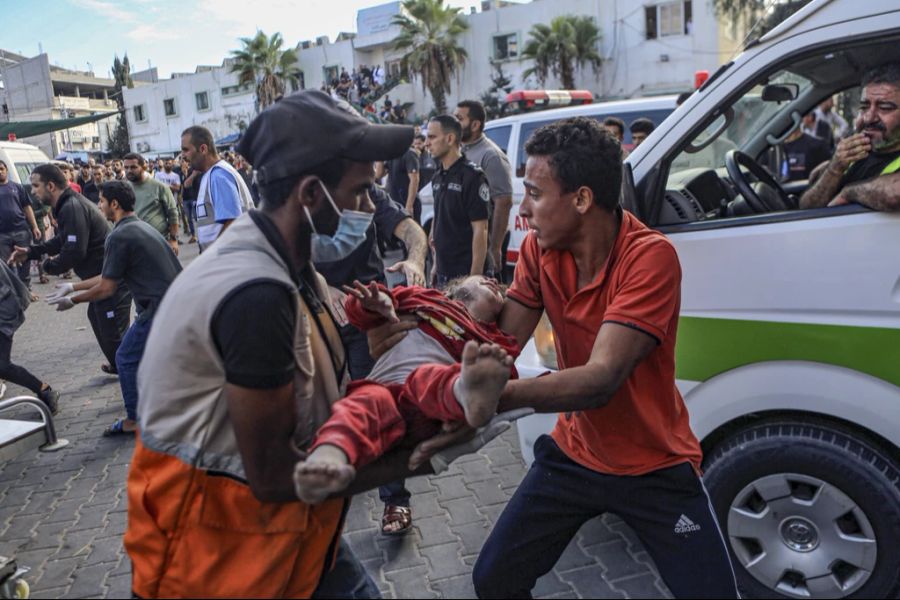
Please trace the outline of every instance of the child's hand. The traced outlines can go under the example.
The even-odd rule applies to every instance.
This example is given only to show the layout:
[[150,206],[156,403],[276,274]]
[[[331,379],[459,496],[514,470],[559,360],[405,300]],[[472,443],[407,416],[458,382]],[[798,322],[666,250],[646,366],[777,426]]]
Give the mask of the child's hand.
[[398,323],[399,319],[394,309],[391,297],[378,289],[377,283],[372,282],[367,286],[357,280],[353,282],[353,286],[343,286],[343,290],[348,294],[355,296],[360,302],[363,308],[368,311],[382,316],[390,323]]

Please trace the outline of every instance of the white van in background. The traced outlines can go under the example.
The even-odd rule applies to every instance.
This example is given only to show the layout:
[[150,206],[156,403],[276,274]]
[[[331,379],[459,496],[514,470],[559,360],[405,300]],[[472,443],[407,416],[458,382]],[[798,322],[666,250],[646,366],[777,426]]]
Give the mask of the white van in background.
[[[528,227],[518,215],[518,208],[524,197],[525,190],[523,181],[525,161],[524,145],[527,140],[538,128],[561,119],[579,116],[592,118],[602,121],[608,117],[617,117],[624,121],[626,130],[623,144],[626,149],[632,148],[630,132],[628,128],[631,122],[640,117],[648,118],[658,126],[676,107],[676,96],[653,97],[591,104],[524,113],[490,121],[485,126],[485,134],[507,154],[513,173],[513,206],[510,212],[509,225],[510,239],[507,252],[507,263],[514,263],[518,256],[518,251]],[[433,214],[433,200],[430,183],[418,193],[422,204],[421,222],[426,231],[430,231]]]
[[30,173],[39,165],[51,162],[50,158],[38,147],[20,142],[0,142],[0,160],[6,163],[9,173],[10,181],[19,183],[30,190]]
[[[806,181],[783,184],[763,167],[807,114],[827,98],[837,95],[837,105],[859,110],[860,79],[867,70],[887,63],[900,64],[900,3],[896,0],[814,0],[724,65],[625,160],[622,203],[646,224],[666,234],[677,249],[683,272],[681,307],[676,350],[676,379],[704,453],[704,481],[726,536],[743,598],[900,598],[900,369],[900,213],[875,212],[859,205],[801,210],[796,201],[809,185]],[[521,378],[556,368],[554,333],[544,319],[516,363]],[[534,440],[553,426],[555,415],[534,415],[517,423],[523,454],[530,462]]]

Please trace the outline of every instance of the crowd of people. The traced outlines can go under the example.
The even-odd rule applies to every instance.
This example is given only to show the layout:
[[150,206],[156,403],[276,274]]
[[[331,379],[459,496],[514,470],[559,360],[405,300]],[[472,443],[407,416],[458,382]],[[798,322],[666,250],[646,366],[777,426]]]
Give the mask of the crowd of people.
[[[571,118],[542,127],[526,142],[525,196],[518,212],[531,225],[507,288],[504,245],[512,202],[511,169],[504,153],[484,135],[485,106],[466,100],[424,127],[373,124],[325,92],[306,91],[286,96],[253,120],[233,154],[218,154],[211,132],[197,125],[182,132],[180,157],[153,162],[133,153],[104,165],[40,165],[31,175],[31,195],[50,211],[44,231],[26,194],[10,184],[0,162],[0,220],[19,227],[4,233],[4,268],[19,309],[0,314],[0,375],[31,389],[55,413],[65,403],[51,386],[10,361],[11,339],[29,299],[26,280],[11,269],[37,259],[50,276],[73,270],[80,280],[60,282],[46,300],[60,311],[88,303],[88,318],[107,363],[100,368],[119,377],[126,416],[107,427],[104,435],[137,437],[127,484],[129,519],[125,540],[136,596],[379,597],[378,589],[340,535],[350,497],[378,486],[383,503],[382,533],[395,536],[411,530],[412,516],[404,478],[442,470],[456,457],[481,447],[519,418],[534,411],[560,414],[554,432],[537,440],[533,465],[499,518],[475,564],[473,576],[478,597],[528,597],[538,578],[551,569],[582,524],[609,510],[633,527],[676,597],[739,597],[727,548],[700,477],[701,449],[675,381],[674,359],[681,284],[680,265],[672,243],[620,207],[624,122]],[[862,184],[876,192],[897,182],[892,175],[870,182],[843,180],[831,170],[862,175],[897,166],[899,120],[884,110],[887,95],[900,102],[900,72],[869,80],[859,127],[866,135],[841,140],[812,198],[847,197]],[[512,363],[545,312],[556,333],[559,371],[520,382]],[[435,216],[428,237],[417,222],[418,194],[426,181],[432,183]],[[181,224],[200,245],[201,255],[183,270],[177,258]],[[384,251],[392,243],[403,247],[404,258],[385,269]],[[405,286],[388,287],[389,272],[403,276]],[[633,136],[647,126],[638,121],[630,125]],[[880,104],[864,104],[877,90]]]
[[[349,74],[344,67],[338,76],[322,84],[320,90],[336,99],[344,100],[354,106],[365,115],[374,115],[384,122],[395,123],[406,123],[408,118],[406,107],[401,104],[397,104],[392,101],[387,93],[394,84],[400,80],[396,73],[388,77],[381,65],[371,66],[361,65],[358,69],[354,68]],[[381,98],[381,107],[377,106]]]

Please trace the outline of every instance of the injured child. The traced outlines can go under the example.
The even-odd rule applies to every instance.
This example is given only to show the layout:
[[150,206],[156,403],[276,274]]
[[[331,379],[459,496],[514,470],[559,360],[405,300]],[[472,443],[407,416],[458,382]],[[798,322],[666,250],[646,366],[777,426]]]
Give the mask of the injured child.
[[390,291],[375,283],[344,288],[348,294],[344,308],[350,323],[363,330],[398,320],[398,314],[416,314],[420,320],[419,327],[377,360],[368,378],[350,383],[346,396],[333,404],[331,417],[319,428],[307,459],[296,465],[294,479],[297,496],[306,503],[315,504],[348,486],[355,476],[355,469],[373,461],[399,442],[413,443],[430,438],[441,430],[443,424],[464,422],[475,429],[484,425],[495,415],[501,392],[514,369],[513,363],[520,350],[514,338],[502,332],[496,324],[504,302],[504,294],[496,281],[480,276],[472,276],[451,282],[445,292],[418,287],[399,287]]

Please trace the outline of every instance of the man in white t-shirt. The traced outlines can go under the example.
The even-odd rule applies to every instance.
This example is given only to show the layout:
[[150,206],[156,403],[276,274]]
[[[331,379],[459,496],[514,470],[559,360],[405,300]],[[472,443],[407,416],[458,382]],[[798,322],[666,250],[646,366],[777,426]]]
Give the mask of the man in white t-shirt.
[[168,186],[174,198],[177,199],[181,189],[181,178],[178,173],[174,172],[174,159],[167,159],[164,164],[164,169],[156,171],[154,178]]

